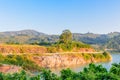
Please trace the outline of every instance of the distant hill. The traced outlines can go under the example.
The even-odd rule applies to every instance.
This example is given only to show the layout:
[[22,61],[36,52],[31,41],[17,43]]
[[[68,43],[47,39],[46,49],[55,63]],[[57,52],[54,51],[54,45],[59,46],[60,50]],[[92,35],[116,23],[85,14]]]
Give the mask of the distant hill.
[[56,40],[57,40],[59,36],[55,35],[49,35],[33,30],[23,30],[19,31],[14,31],[0,32],[0,43],[11,43],[9,44],[16,43],[25,44],[26,42],[26,44],[38,42],[56,42]]
[[19,31],[11,31],[1,32],[0,35],[9,36],[18,36],[25,35],[23,36],[27,35],[34,36],[46,35],[43,33],[41,33],[34,30],[23,30]]
[[[59,35],[50,35],[40,32],[33,30],[23,30],[19,31],[14,31],[0,32],[0,43],[15,44],[32,44],[37,43],[35,44],[40,43],[54,43],[58,41],[59,39]],[[87,33],[83,34],[79,33],[73,33],[73,40],[78,41],[80,41],[88,44],[97,45],[106,45],[110,46],[108,45],[113,45],[112,43],[118,44],[119,40],[120,33],[118,32],[113,32],[111,33],[105,34],[101,34]],[[119,38],[117,39],[115,38]],[[116,40],[117,40],[118,40],[117,42]]]
[[104,44],[108,41],[109,37],[108,35],[102,34],[98,34],[90,33],[82,34],[78,33],[74,33],[73,35],[73,39],[79,41],[81,41],[88,44]]
[[120,51],[120,35],[116,36],[115,36],[108,41],[105,46],[108,50],[109,49]]
[[120,32],[110,32],[112,33],[108,33],[109,38],[113,38],[114,37],[120,35]]

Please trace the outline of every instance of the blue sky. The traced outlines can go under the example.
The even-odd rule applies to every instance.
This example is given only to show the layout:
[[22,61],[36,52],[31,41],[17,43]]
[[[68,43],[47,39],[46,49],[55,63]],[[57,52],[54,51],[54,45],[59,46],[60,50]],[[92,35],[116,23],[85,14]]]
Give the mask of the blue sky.
[[116,31],[120,32],[120,0],[0,0],[0,32],[7,31],[13,31],[27,29],[32,29],[49,34],[59,34],[63,31],[61,30],[68,29],[72,31],[70,32],[81,33],[85,33],[89,32],[96,33],[102,33],[100,34],[107,33]]

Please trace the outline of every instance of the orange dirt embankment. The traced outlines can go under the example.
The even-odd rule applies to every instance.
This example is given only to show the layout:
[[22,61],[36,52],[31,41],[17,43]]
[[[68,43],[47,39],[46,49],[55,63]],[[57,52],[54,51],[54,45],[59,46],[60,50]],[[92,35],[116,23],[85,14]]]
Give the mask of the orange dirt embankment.
[[47,51],[46,47],[34,45],[0,45],[0,53],[46,53]]
[[111,56],[109,55],[108,54],[106,58],[102,53],[96,53],[98,54],[94,53],[96,54],[92,53],[93,54],[85,53],[73,53],[61,54],[57,53],[59,54],[55,53],[57,54],[45,55],[47,56],[34,56],[33,59],[35,62],[35,64],[36,62],[39,66],[48,68],[63,67],[67,67],[75,65],[80,65],[88,63],[97,62],[101,62],[110,61],[111,60]]
[[96,52],[95,49],[91,48],[81,48],[77,49],[74,49],[71,51],[76,52],[84,52],[82,53],[87,52]]
[[[0,53],[5,53],[3,54],[7,53],[5,54],[10,53],[18,53],[16,54],[23,53],[49,53],[47,49],[47,47],[35,45],[7,45],[4,44],[0,45]],[[96,51],[92,48],[78,48],[80,49],[76,48],[78,49],[74,48],[71,52],[84,52],[82,53],[87,52],[94,52]],[[63,51],[57,51],[60,52],[65,52]]]

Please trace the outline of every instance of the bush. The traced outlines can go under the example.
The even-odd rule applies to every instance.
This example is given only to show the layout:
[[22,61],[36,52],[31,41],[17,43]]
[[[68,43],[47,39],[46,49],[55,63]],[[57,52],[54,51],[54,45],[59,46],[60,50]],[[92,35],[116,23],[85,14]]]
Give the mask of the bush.
[[83,56],[85,60],[89,60],[91,58],[91,54],[83,53],[82,56]]
[[60,52],[63,51],[72,51],[75,47],[76,49],[85,48],[91,48],[91,46],[87,44],[85,44],[81,42],[77,42],[71,41],[73,42],[63,43],[59,42],[47,48],[47,51],[50,53],[52,53],[60,51]]
[[120,63],[118,64],[114,63],[113,65],[112,63],[112,66],[110,70],[110,73],[112,73],[116,75],[120,76]]
[[31,60],[29,55],[7,55],[7,57],[6,55],[2,61],[0,61],[0,62],[6,64],[10,64],[20,66],[24,69],[27,70],[36,71],[40,71],[41,69],[36,63]]
[[52,53],[58,52],[57,51],[55,47],[48,47],[47,50],[47,52]]
[[42,70],[41,76],[43,80],[58,80],[59,79],[57,75],[53,73],[49,70]]

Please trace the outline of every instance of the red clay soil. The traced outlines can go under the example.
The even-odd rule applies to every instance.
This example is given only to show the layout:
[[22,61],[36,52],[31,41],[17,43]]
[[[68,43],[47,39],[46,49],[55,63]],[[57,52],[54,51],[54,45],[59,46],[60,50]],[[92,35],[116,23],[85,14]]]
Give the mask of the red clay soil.
[[73,49],[73,52],[96,52],[95,49],[91,48],[82,48],[78,49]]
[[22,69],[20,67],[16,66],[4,65],[2,66],[0,66],[0,72],[5,73],[11,73],[18,72]]

